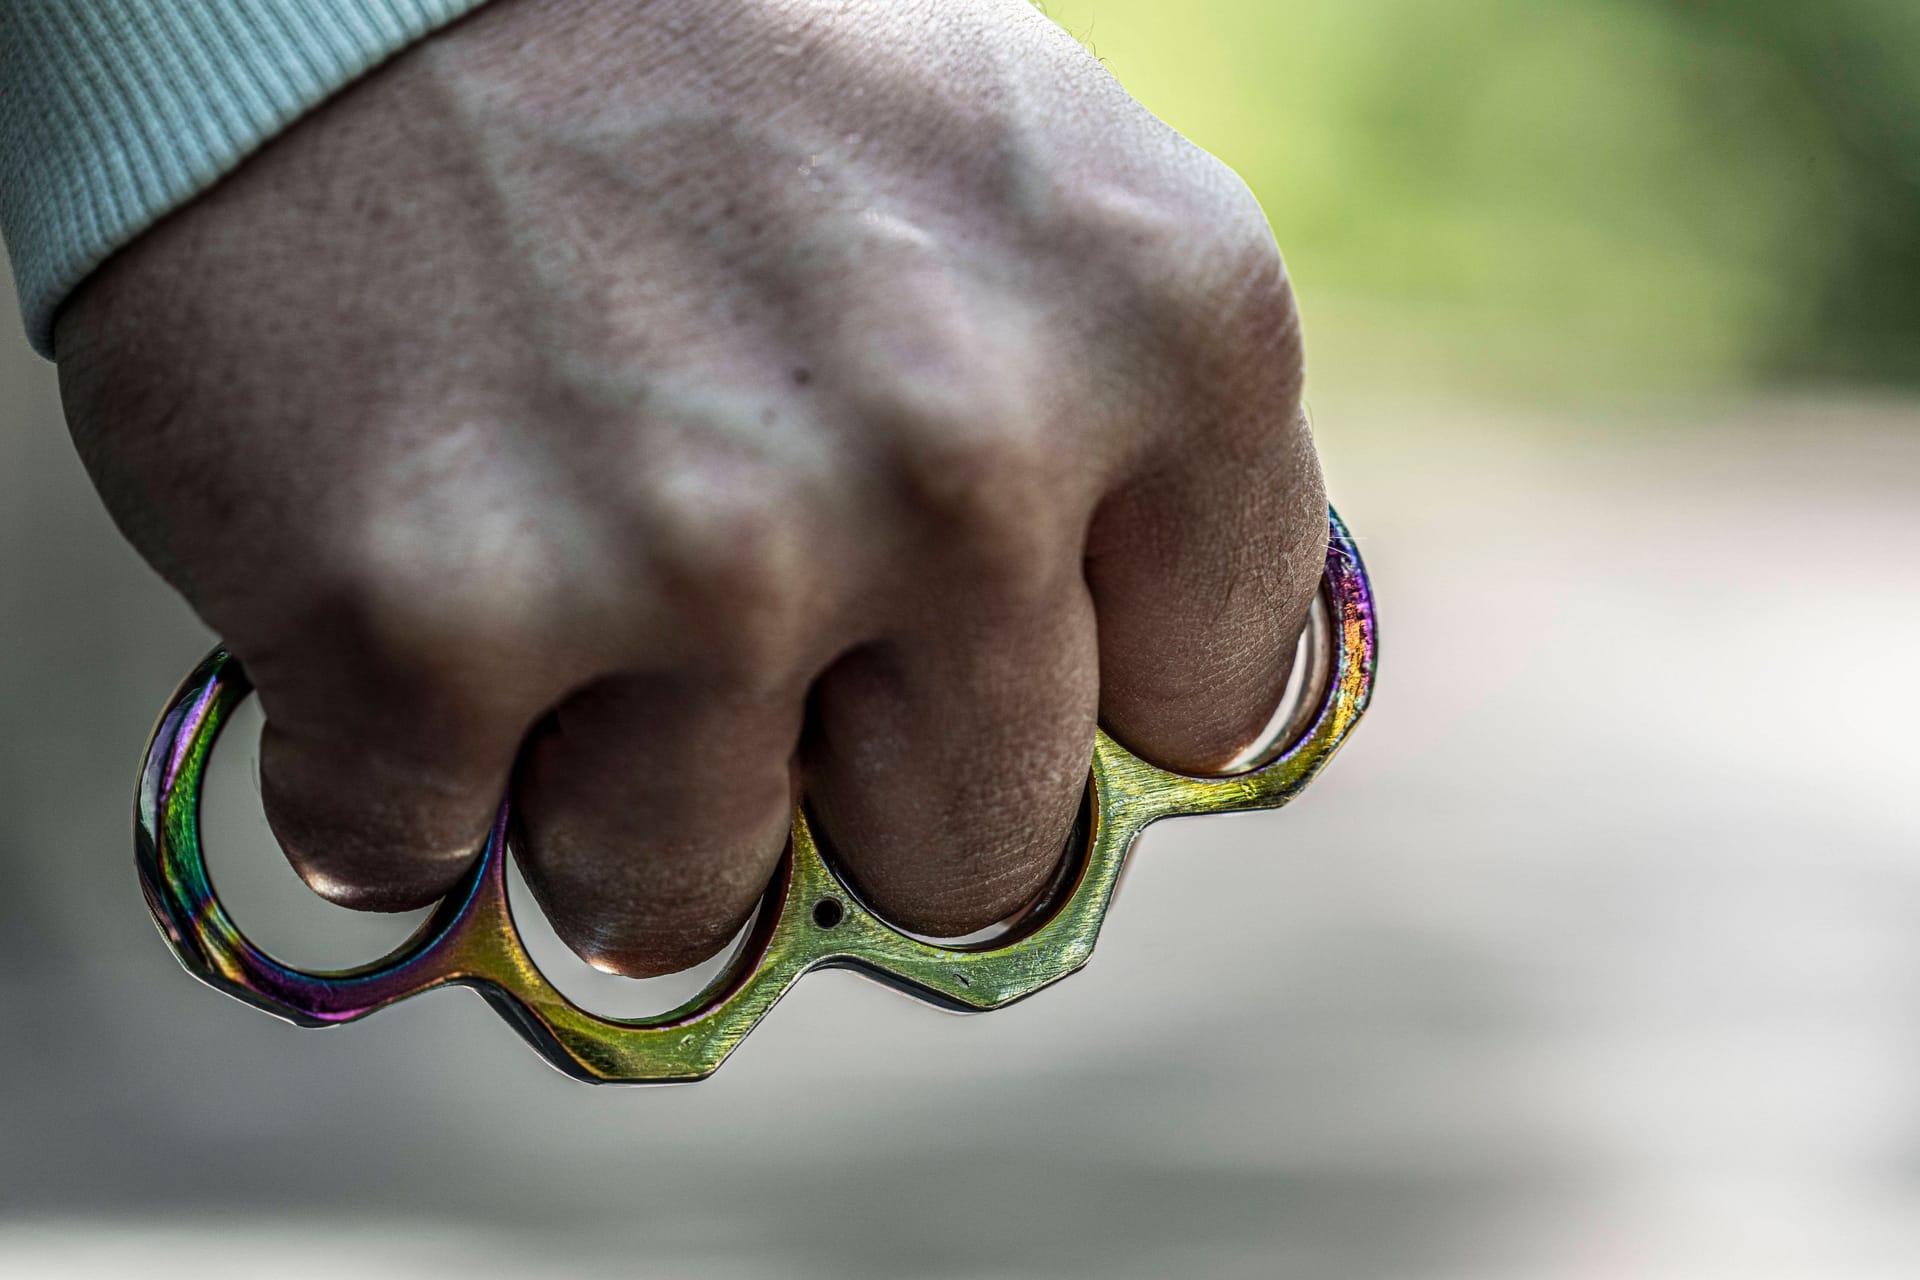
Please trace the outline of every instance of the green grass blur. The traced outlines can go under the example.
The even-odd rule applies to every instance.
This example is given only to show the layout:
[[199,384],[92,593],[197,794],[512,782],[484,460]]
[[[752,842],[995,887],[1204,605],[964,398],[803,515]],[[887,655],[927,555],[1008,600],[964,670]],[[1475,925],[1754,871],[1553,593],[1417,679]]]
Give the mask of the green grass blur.
[[1239,170],[1264,201],[1303,295],[1316,374],[1526,394],[1619,396],[1805,384],[1920,383],[1920,2],[1886,0],[1047,0],[1045,10],[1095,51],[1146,105]]

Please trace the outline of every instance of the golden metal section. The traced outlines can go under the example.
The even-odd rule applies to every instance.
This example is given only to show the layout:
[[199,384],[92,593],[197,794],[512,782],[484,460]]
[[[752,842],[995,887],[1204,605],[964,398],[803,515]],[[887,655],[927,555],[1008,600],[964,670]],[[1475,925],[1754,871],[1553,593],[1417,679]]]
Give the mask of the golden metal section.
[[1164,817],[1276,808],[1297,795],[1330,760],[1366,708],[1374,678],[1375,636],[1371,595],[1355,548],[1336,517],[1299,708],[1275,715],[1278,756],[1262,766],[1224,778],[1189,777],[1154,767],[1100,732],[1090,774],[1083,843],[1071,851],[1056,889],[1000,936],[971,945],[941,945],[898,931],[868,908],[835,873],[802,808],[795,811],[789,849],[737,957],[707,989],[672,1013],[636,1020],[601,1017],[573,1004],[538,970],[513,923],[505,879],[509,814],[504,808],[473,870],[413,938],[379,963],[340,973],[310,974],[281,965],[247,940],[221,906],[206,873],[198,832],[199,792],[207,758],[229,711],[249,691],[244,672],[224,653],[216,652],[183,684],[155,732],[142,777],[135,845],[144,888],[161,933],[190,972],[223,991],[296,1023],[317,1027],[351,1021],[426,990],[452,984],[475,987],[555,1066],[580,1080],[658,1084],[700,1079],[714,1071],[791,986],[812,968],[854,967],[931,1002],[956,1010],[989,1011],[1029,995],[1079,969],[1089,958],[1129,850],[1143,828]]

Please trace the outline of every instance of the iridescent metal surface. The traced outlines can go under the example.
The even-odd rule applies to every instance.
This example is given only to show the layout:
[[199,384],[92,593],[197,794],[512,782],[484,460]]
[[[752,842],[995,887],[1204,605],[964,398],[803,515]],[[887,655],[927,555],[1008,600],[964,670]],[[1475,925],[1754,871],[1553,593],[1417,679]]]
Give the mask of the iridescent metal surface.
[[1159,818],[1277,808],[1301,792],[1328,762],[1365,711],[1372,691],[1377,644],[1373,599],[1359,554],[1337,514],[1331,514],[1328,554],[1301,713],[1285,717],[1269,763],[1223,778],[1188,777],[1156,769],[1100,733],[1093,758],[1083,831],[1050,894],[998,936],[972,945],[945,945],[908,936],[869,910],[839,878],[800,806],[794,817],[789,848],[736,957],[704,991],[670,1013],[635,1021],[598,1016],[569,1001],[538,971],[513,924],[505,877],[510,814],[504,806],[474,868],[412,937],[384,959],[345,972],[307,973],[279,963],[248,940],[222,906],[206,871],[199,830],[200,791],[209,756],[228,714],[251,690],[243,670],[224,650],[216,650],[182,683],[153,733],[141,777],[136,816],[136,860],[152,917],[184,968],[211,986],[301,1026],[326,1026],[352,1021],[422,992],[449,985],[474,987],[555,1067],[580,1080],[618,1084],[696,1081],[712,1073],[790,987],[813,968],[853,967],[928,1002],[959,1011],[987,1011],[1023,998],[1079,969],[1089,957],[1134,837]]

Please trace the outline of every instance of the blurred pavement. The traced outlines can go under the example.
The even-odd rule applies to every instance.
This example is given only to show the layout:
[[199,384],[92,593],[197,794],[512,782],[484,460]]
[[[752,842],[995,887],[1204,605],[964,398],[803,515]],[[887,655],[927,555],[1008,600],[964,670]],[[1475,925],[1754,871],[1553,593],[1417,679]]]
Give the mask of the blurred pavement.
[[[946,1017],[843,974],[810,977],[708,1084],[667,1090],[590,1090],[552,1073],[470,993],[442,993],[331,1034],[294,1031],[196,985],[176,968],[148,922],[129,859],[132,773],[153,714],[210,639],[115,537],[60,431],[52,377],[8,328],[0,345],[0,1184],[0,1276],[325,1276],[968,1277],[1301,1277],[1305,1280],[1891,1280],[1920,1274],[1920,825],[1914,802],[1920,642],[1920,404],[1785,402],[1632,415],[1495,413],[1318,391],[1314,404],[1335,492],[1380,586],[1386,645],[1377,707],[1328,777],[1284,814],[1164,826],[1145,841],[1091,969],[1025,1005],[981,1019]],[[249,861],[289,904],[283,937],[322,947],[337,913],[293,891],[269,848],[215,846],[216,867]],[[222,831],[259,830],[244,804],[245,746],[232,743]]]

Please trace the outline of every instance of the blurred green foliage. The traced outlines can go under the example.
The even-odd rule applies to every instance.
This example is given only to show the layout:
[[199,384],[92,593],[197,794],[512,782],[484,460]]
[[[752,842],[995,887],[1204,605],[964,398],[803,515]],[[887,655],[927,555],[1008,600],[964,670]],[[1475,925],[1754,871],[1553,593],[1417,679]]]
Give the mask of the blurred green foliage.
[[1042,7],[1096,51],[1146,105],[1239,169],[1265,202],[1305,299],[1314,355],[1397,370],[1416,359],[1424,374],[1551,389],[1644,390],[1810,381],[1920,382],[1920,0],[1051,0]]

